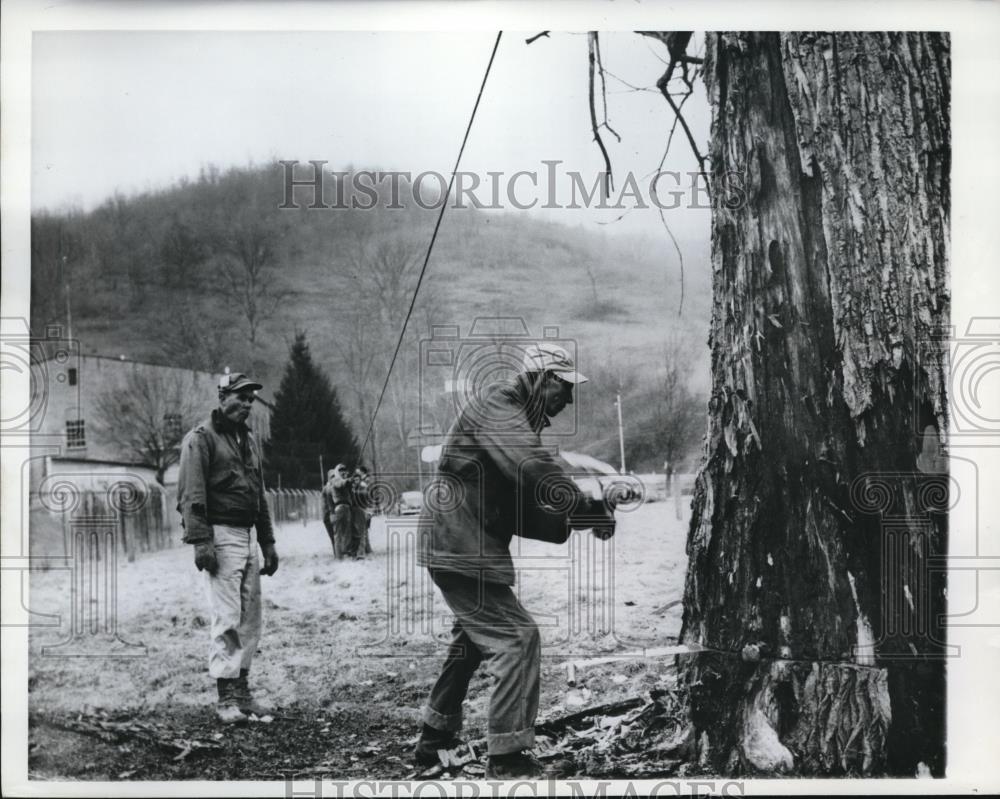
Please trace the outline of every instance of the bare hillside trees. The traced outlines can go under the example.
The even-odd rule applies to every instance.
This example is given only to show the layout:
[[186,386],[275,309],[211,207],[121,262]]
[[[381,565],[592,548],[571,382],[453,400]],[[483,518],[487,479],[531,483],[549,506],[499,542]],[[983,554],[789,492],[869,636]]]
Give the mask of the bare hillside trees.
[[107,385],[96,400],[96,423],[104,438],[131,456],[136,463],[148,466],[155,471],[157,481],[163,485],[165,471],[179,460],[179,447],[184,434],[197,422],[199,413],[204,410],[204,397],[199,393],[193,373],[180,370],[168,371],[158,367],[148,368],[138,364],[121,382]]

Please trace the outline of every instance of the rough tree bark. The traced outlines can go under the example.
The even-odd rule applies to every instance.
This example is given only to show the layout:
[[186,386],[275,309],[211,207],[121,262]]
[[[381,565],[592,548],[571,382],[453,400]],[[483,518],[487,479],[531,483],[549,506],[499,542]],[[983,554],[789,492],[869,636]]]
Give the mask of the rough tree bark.
[[710,155],[715,186],[726,173],[740,173],[744,192],[713,191],[714,310],[710,338],[713,384],[705,459],[698,478],[689,535],[682,642],[708,648],[680,663],[691,690],[691,718],[701,758],[720,773],[914,774],[922,762],[937,776],[944,771],[944,578],[933,571],[934,559],[947,551],[947,473],[918,466],[924,430],[945,444],[947,362],[938,336],[949,318],[949,38],[940,33],[724,34],[708,35],[705,72],[713,114]]

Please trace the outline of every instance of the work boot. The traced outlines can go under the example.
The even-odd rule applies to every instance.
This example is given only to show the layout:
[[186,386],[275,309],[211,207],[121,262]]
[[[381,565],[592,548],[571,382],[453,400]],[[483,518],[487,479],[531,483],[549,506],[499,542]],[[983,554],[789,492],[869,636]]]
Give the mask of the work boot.
[[507,754],[489,756],[485,772],[486,779],[509,780],[529,780],[542,778],[544,774],[544,769],[541,763],[528,752],[515,752]]
[[234,681],[234,694],[239,710],[244,714],[248,716],[252,714],[260,718],[272,712],[273,708],[261,703],[254,698],[248,683],[248,669],[241,669],[240,677]]
[[221,678],[217,680],[218,700],[216,707],[217,718],[225,725],[248,722],[247,716],[241,711],[235,691],[237,680]]
[[414,749],[413,759],[416,764],[427,767],[433,766],[439,762],[438,750],[451,750],[464,745],[463,741],[450,731],[442,731],[424,724],[422,730],[421,735]]

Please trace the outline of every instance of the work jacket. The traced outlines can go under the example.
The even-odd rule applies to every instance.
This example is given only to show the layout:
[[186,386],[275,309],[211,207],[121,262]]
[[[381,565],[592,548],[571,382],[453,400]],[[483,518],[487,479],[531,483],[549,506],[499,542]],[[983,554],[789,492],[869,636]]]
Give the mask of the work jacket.
[[218,524],[242,527],[256,526],[258,542],[263,546],[274,542],[273,528],[264,492],[262,462],[256,441],[245,423],[234,423],[216,408],[209,418],[188,432],[182,441],[178,484],[178,509],[183,519],[185,543],[198,543],[213,540],[212,525]]
[[356,477],[351,480],[350,501],[351,506],[365,511],[366,513],[372,510],[372,499],[369,492],[369,480]]
[[334,491],[331,478],[323,487],[321,492],[323,503],[323,512],[325,518],[332,518],[334,509],[337,504],[334,495]]
[[352,494],[352,490],[351,479],[334,476],[329,484],[332,492],[333,506],[350,503]]
[[509,545],[514,535],[563,544],[573,530],[613,522],[613,515],[600,500],[594,501],[582,493],[550,451],[541,445],[540,430],[549,423],[539,403],[534,399],[527,374],[489,388],[485,396],[463,409],[447,434],[434,481],[427,492],[419,527],[421,544],[418,550],[418,562],[432,569],[479,577],[486,581],[510,585],[516,581]]

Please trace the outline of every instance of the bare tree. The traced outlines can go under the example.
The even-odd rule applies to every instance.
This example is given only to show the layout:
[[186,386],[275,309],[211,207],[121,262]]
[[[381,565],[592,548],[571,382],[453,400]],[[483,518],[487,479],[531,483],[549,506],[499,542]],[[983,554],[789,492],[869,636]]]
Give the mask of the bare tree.
[[[939,456],[925,453],[928,437],[946,441],[948,398],[947,348],[940,341],[949,321],[948,264],[950,208],[950,41],[947,33],[710,33],[704,59],[686,54],[692,32],[639,32],[664,44],[669,58],[656,85],[676,116],[666,150],[678,123],[709,185],[712,204],[713,317],[711,330],[712,384],[705,457],[695,485],[681,639],[692,651],[680,660],[689,703],[691,741],[702,762],[719,773],[945,774],[945,574],[932,565],[947,553],[948,483]],[[711,140],[704,154],[681,111],[694,89],[690,66],[702,66],[713,114]],[[602,70],[596,33],[591,34],[590,120],[610,177],[611,167],[596,119],[594,69]]]
[[105,440],[111,442],[136,461],[155,470],[157,482],[163,484],[165,471],[179,460],[179,447],[184,434],[196,423],[199,413],[203,410],[200,396],[193,374],[179,371],[169,371],[137,365],[120,384],[107,386],[97,398],[95,406],[96,414],[95,425]]
[[627,462],[634,468],[662,469],[665,463],[668,476],[678,470],[683,462],[695,453],[705,428],[705,397],[692,389],[695,349],[685,337],[674,335],[664,345],[658,369],[651,364],[641,372],[634,372],[631,389],[624,396]]
[[88,227],[90,239],[103,276],[110,281],[110,288],[117,292],[121,280],[129,293],[125,298],[135,304],[142,304],[147,298],[146,274],[145,265],[156,260],[152,233],[141,204],[117,193],[102,204],[91,216],[93,224]]
[[[382,237],[370,230],[356,240],[350,252],[351,277],[356,308],[369,315],[355,330],[350,369],[352,373],[373,380],[374,398],[370,403],[358,403],[365,406],[363,440],[384,384],[386,389],[380,414],[388,413],[392,420],[392,428],[398,443],[383,452],[382,463],[396,470],[405,470],[409,427],[418,417],[418,396],[409,388],[419,382],[417,356],[420,321],[429,323],[438,300],[431,286],[422,283],[412,314],[408,317],[419,274],[419,244],[400,235]],[[406,330],[399,356],[392,360],[405,323]]]
[[217,247],[222,256],[222,273],[227,285],[227,296],[231,298],[246,320],[251,348],[255,348],[261,324],[273,316],[286,293],[279,288],[276,274],[277,258],[277,247],[284,234],[280,229],[249,211],[241,219],[231,226],[218,238]]
[[245,354],[239,350],[232,338],[226,335],[227,320],[211,314],[198,313],[188,306],[183,306],[177,310],[171,309],[168,319],[161,325],[160,350],[167,362],[181,364],[193,369],[210,372],[220,371],[224,365],[235,359],[241,361]]
[[31,300],[32,320],[36,329],[41,331],[47,324],[68,319],[71,297],[70,280],[73,267],[82,257],[84,253],[82,240],[75,228],[75,214],[68,218],[41,213],[31,216]]
[[[348,381],[358,420],[361,427],[359,441],[364,441],[379,387],[377,383],[384,375],[388,354],[384,333],[374,300],[366,294],[361,294],[351,308],[341,313],[346,322],[346,334],[335,342],[333,349],[344,368]],[[377,473],[378,462],[376,430],[368,438],[371,468]]]
[[691,388],[695,351],[688,341],[680,337],[674,337],[664,346],[662,368],[657,378],[653,407],[654,430],[653,443],[667,464],[668,475],[675,472],[682,460],[692,453],[704,429],[704,395],[700,400]]
[[[944,441],[949,378],[939,332],[948,322],[950,40],[947,33],[717,33],[707,37],[705,73],[713,115],[709,151],[712,172],[714,309],[711,331],[712,391],[705,462],[698,476],[689,536],[682,641],[700,653],[682,659],[694,736],[704,760],[718,772],[913,775],[920,767],[944,775],[944,574],[931,566],[947,552],[947,475],[923,473],[918,465],[926,428]],[[742,199],[718,190],[732,173],[743,176]]]
[[372,234],[356,241],[350,253],[351,277],[358,291],[373,299],[385,323],[396,324],[397,334],[410,303],[417,278],[419,249],[412,241],[397,237],[382,237]]
[[175,215],[165,233],[159,251],[163,272],[164,284],[185,287],[191,285],[196,267],[205,261],[209,254],[208,248],[191,227]]

